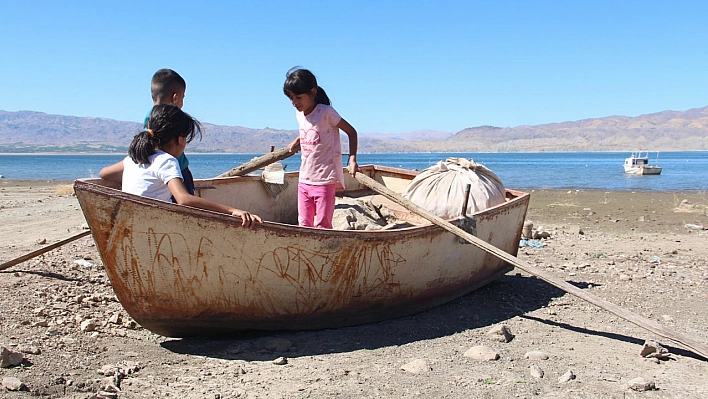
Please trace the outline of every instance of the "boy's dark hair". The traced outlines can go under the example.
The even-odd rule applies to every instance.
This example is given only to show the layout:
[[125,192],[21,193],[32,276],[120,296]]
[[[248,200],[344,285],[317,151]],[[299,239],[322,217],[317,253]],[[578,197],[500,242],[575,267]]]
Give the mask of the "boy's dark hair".
[[178,73],[170,69],[159,69],[153,76],[151,82],[151,94],[153,101],[158,103],[167,102],[165,100],[171,97],[174,93],[186,91],[186,82]]
[[129,148],[129,155],[133,161],[139,164],[150,164],[149,157],[156,152],[155,148],[161,148],[171,141],[180,136],[186,137],[189,144],[197,135],[201,140],[202,128],[200,123],[189,115],[174,105],[166,104],[159,104],[154,106],[147,120],[146,129],[134,136]]
[[331,105],[331,102],[323,88],[318,86],[316,78],[311,71],[298,67],[292,67],[286,74],[286,80],[283,87],[283,91],[286,96],[303,94],[308,93],[313,89],[316,89],[315,103],[320,104]]

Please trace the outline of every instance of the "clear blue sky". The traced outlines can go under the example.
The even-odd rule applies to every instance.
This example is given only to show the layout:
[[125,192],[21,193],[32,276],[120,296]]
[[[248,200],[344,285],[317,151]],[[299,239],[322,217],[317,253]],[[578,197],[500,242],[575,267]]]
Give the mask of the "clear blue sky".
[[342,116],[361,132],[395,133],[426,129],[454,132],[476,125],[512,126],[541,124],[615,115],[633,116],[667,110],[684,110],[708,105],[708,1],[503,1],[236,1],[0,1],[0,111],[32,110],[55,114],[102,117],[140,122],[151,105],[149,82],[154,71],[164,67],[178,71],[188,83],[184,109],[202,122],[256,128],[296,129],[295,111],[281,91],[286,71],[297,64],[312,70]]

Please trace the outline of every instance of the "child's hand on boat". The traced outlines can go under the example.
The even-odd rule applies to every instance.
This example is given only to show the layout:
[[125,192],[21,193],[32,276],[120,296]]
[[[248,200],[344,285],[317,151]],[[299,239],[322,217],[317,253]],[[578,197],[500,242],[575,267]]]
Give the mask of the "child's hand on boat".
[[357,172],[359,171],[359,167],[357,162],[355,156],[350,156],[350,158],[348,166],[348,170],[349,174],[353,177],[355,177]]
[[262,219],[257,215],[238,209],[234,209],[230,212],[232,216],[239,217],[242,221],[242,227],[252,227],[256,223],[262,223]]

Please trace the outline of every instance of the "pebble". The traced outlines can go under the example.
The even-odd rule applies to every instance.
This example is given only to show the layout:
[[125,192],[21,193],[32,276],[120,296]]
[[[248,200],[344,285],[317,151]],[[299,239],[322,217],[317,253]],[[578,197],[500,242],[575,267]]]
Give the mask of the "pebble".
[[551,237],[551,235],[549,232],[543,231],[536,231],[533,235],[533,239],[547,239]]
[[96,265],[93,263],[83,259],[76,259],[78,260],[74,260],[74,263],[80,266],[82,266],[88,268],[92,268]]
[[494,361],[499,359],[500,357],[499,353],[493,349],[485,346],[474,346],[466,351],[463,356],[471,358],[476,360],[487,361]]
[[25,390],[26,388],[25,384],[19,379],[15,377],[3,377],[2,384],[3,389],[10,391],[18,391]]
[[426,372],[432,371],[432,369],[426,361],[422,359],[416,359],[402,366],[401,365],[401,369],[407,372],[414,374],[420,374]]
[[38,316],[48,316],[46,307],[39,307],[32,310],[33,313]]
[[61,329],[57,327],[51,327],[53,328],[49,328],[45,333],[46,336],[54,336],[63,335],[64,333],[65,332]]
[[288,359],[285,357],[279,357],[274,360],[273,359],[273,364],[278,365],[284,365],[288,363]]
[[674,322],[673,316],[664,314],[665,315],[661,315],[662,319],[667,322]]
[[645,342],[640,350],[640,356],[647,358],[655,358],[661,360],[666,360],[670,358],[671,354],[669,351],[660,344],[656,342],[651,340],[645,341]]
[[506,325],[502,324],[494,327],[488,331],[487,335],[491,336],[495,340],[501,342],[507,343],[511,341],[514,337],[514,336]]
[[656,390],[655,382],[647,380],[642,377],[638,377],[633,379],[628,382],[628,387],[633,390],[638,391],[643,391]]
[[537,365],[532,365],[529,367],[530,375],[533,377],[538,379],[543,378],[544,374],[544,371]]
[[18,349],[23,353],[36,355],[41,354],[41,349],[34,345],[31,345],[27,346],[20,346]]
[[545,360],[549,359],[549,355],[542,351],[529,351],[525,353],[524,357],[531,360]]
[[122,318],[121,313],[117,312],[119,313],[115,313],[109,318],[108,322],[114,324],[118,324],[119,326],[122,322]]
[[562,384],[562,383],[566,383],[576,378],[576,376],[572,370],[568,370],[568,371],[558,378],[558,382]]
[[97,373],[104,376],[111,376],[116,375],[117,372],[118,374],[118,367],[114,365],[104,365],[99,370],[98,368]]
[[141,369],[142,369],[142,367],[139,363],[132,361],[128,361],[123,364],[123,365],[119,367],[119,370],[122,375],[129,375],[133,374]]
[[134,320],[130,319],[130,320],[124,322],[122,325],[124,328],[134,330],[140,327],[139,326]]
[[99,399],[118,399],[118,393],[105,390],[101,390],[92,398]]
[[80,325],[80,330],[83,332],[91,332],[95,330],[97,326],[95,321],[92,319],[89,319],[82,321]]
[[3,368],[15,367],[21,364],[24,358],[23,354],[19,352],[15,352],[4,346],[0,348],[0,367]]
[[524,222],[522,232],[522,238],[528,239],[532,239],[533,224],[532,222],[528,220]]

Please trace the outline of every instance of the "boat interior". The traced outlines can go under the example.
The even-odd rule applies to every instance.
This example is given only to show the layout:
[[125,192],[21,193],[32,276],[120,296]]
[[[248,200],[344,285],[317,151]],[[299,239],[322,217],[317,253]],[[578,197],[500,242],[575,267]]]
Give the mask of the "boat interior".
[[[195,195],[220,203],[241,209],[246,209],[268,221],[282,224],[297,225],[297,193],[298,171],[284,173],[283,184],[266,183],[260,174],[250,174],[245,176],[207,179],[195,179]],[[408,210],[403,206],[360,184],[356,179],[345,173],[345,189],[337,192],[335,211],[335,229],[342,230],[396,229],[431,224],[428,220]],[[418,172],[376,165],[359,166],[361,171],[396,193],[402,193]],[[120,190],[120,183],[96,179],[89,179],[85,181]],[[508,201],[524,193],[507,190],[506,195]],[[367,220],[361,223],[361,214]]]

